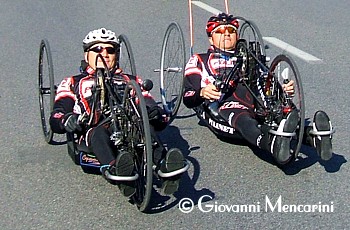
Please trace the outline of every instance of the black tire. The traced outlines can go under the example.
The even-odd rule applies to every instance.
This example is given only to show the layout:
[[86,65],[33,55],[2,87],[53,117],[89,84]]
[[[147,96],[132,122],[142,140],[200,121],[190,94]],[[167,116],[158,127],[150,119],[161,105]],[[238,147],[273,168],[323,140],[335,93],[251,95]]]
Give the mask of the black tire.
[[67,148],[68,154],[76,165],[80,165],[80,154],[78,150],[77,151],[76,143],[76,139],[74,133],[68,133],[67,131],[66,135],[67,141]]
[[120,43],[120,47],[118,55],[118,67],[122,69],[124,73],[134,75],[132,76],[136,76],[137,74],[135,62],[132,50],[131,45],[126,35],[122,34],[118,36],[118,40]]
[[136,192],[132,198],[141,212],[146,212],[151,198],[153,186],[153,157],[151,137],[149,121],[145,100],[141,92],[140,86],[133,80],[128,82],[128,83],[124,93],[123,102],[123,106],[125,113],[123,124],[123,126],[125,137],[125,143],[127,143],[127,151],[128,151],[134,154],[136,172],[138,173],[139,177],[136,181]]
[[246,20],[245,18],[241,17],[236,17],[236,19],[238,19],[240,23],[240,25],[238,33],[240,39],[244,39],[249,43],[247,44],[251,43],[254,46],[253,49],[255,52],[254,54],[258,57],[261,62],[261,56],[266,58],[266,51],[264,41],[261,33],[257,26],[254,22],[250,20]]
[[52,59],[51,52],[48,40],[43,39],[40,44],[39,54],[38,73],[38,82],[39,100],[40,112],[42,128],[44,136],[46,142],[50,144],[52,143],[53,133],[50,127],[49,120],[50,114],[53,108],[54,100],[56,92],[54,82],[54,77],[53,64]]
[[[282,75],[287,76],[289,81],[292,80],[294,81],[294,91],[295,91],[294,95],[290,98],[291,102],[295,107],[299,114],[299,122],[298,127],[296,131],[297,135],[292,138],[291,145],[291,150],[294,157],[298,157],[298,156],[302,143],[304,131],[305,109],[304,95],[302,85],[300,74],[296,65],[294,61],[288,56],[284,54],[279,54],[281,55],[276,56],[272,62],[271,61],[270,70],[278,81],[281,86],[283,83],[284,79]],[[282,100],[287,100],[284,95]]]
[[180,27],[176,22],[172,22],[167,29],[163,40],[161,57],[160,64],[160,88],[161,100],[164,110],[168,114],[170,118],[170,122],[175,118],[179,108],[182,101],[183,85],[183,80],[185,67],[186,63],[185,44],[184,40],[183,33]]

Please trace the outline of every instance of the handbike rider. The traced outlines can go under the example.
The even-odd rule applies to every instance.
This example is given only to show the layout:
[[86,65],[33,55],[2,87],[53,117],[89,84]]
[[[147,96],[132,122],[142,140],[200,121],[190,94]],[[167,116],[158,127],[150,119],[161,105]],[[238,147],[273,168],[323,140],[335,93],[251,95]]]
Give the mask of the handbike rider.
[[[62,134],[66,132],[76,133],[79,139],[78,144],[86,147],[95,155],[101,166],[100,170],[103,176],[107,179],[107,174],[119,176],[132,176],[134,173],[134,162],[132,154],[115,146],[111,140],[111,130],[110,123],[99,125],[97,124],[109,115],[98,109],[92,111],[92,105],[93,91],[91,90],[94,84],[96,68],[104,68],[103,62],[99,57],[96,61],[97,54],[101,54],[113,78],[126,80],[133,79],[140,83],[142,82],[139,77],[123,73],[118,64],[119,42],[113,31],[101,28],[89,32],[83,40],[84,60],[81,61],[81,73],[77,75],[65,78],[58,87],[54,105],[50,120],[50,124],[53,132]],[[167,120],[162,108],[158,106],[149,91],[142,90],[143,97],[144,96],[149,117],[150,126],[153,145],[154,163],[157,169],[164,173],[174,172],[184,167],[184,157],[180,150],[176,148],[171,149],[167,152],[157,136],[156,132],[164,129],[167,125]],[[162,178],[162,192],[165,194],[171,194],[178,190],[180,175],[176,175],[169,178]],[[135,185],[134,181],[116,182],[123,195],[129,197],[135,193]],[[85,122],[78,121],[81,114],[85,114],[89,115],[94,112],[94,121],[89,125]]]
[[[224,95],[218,90],[214,83],[223,73],[228,73],[235,65],[235,46],[238,39],[237,31],[239,27],[239,22],[231,15],[224,13],[210,17],[206,26],[206,30],[211,46],[206,53],[196,54],[191,57],[186,66],[185,71],[183,101],[188,108],[194,108],[205,122],[207,126],[220,135],[235,138],[242,138],[252,145],[271,153],[277,163],[282,165],[290,161],[292,157],[290,150],[290,137],[274,135],[269,132],[269,126],[263,124],[259,124],[255,114],[255,100],[245,86],[238,81],[234,82],[228,93]],[[317,149],[317,151],[323,160],[329,160],[332,156],[332,127],[329,118],[325,112],[321,111],[317,111],[314,116],[313,125],[305,128],[306,142]],[[278,130],[288,133],[292,133],[296,130],[299,118],[297,111],[293,110],[284,116],[282,120],[279,124]],[[217,101],[222,95],[223,97],[218,107],[217,114],[213,113],[208,107],[212,101]],[[281,87],[289,94],[293,94],[294,90],[294,82],[291,81]],[[327,135],[314,135],[321,132],[329,134]]]

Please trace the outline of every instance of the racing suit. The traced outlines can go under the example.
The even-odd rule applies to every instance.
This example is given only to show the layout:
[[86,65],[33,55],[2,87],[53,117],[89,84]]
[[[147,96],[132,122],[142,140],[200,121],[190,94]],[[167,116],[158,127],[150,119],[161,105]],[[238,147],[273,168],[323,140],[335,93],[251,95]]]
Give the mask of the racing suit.
[[200,111],[201,118],[205,120],[207,125],[220,136],[230,136],[233,138],[242,138],[252,145],[268,150],[269,139],[267,134],[268,130],[261,127],[255,117],[255,104],[254,99],[251,94],[243,84],[236,80],[230,82],[230,86],[227,93],[224,93],[219,101],[218,111],[218,117],[212,114],[208,116],[208,106],[210,102],[200,96],[200,90],[210,83],[214,83],[218,79],[229,72],[235,66],[234,56],[234,52],[219,50],[212,45],[206,53],[192,55],[185,68],[183,101],[186,107],[191,108],[204,108],[204,113]]
[[[98,125],[107,115],[99,109],[92,110],[92,102],[93,100],[92,89],[94,85],[95,70],[88,66],[86,62],[82,61],[81,70],[80,74],[63,79],[57,89],[54,106],[50,118],[50,126],[54,133],[62,134],[66,132],[64,125],[65,119],[71,114],[85,114],[88,116],[95,111],[94,118],[88,126],[85,122],[82,125],[82,131],[77,133],[79,139],[78,144],[87,147],[96,157],[99,161],[101,165],[110,165],[114,164],[117,150],[116,147],[110,139],[111,133],[111,128],[109,123]],[[145,99],[148,111],[155,109],[159,110],[159,119],[154,120],[150,120],[151,135],[153,140],[153,145],[158,147],[154,151],[154,160],[156,164],[163,157],[166,152],[157,135],[156,132],[165,128],[167,124],[163,110],[159,107],[151,95],[149,91],[143,91],[142,93]],[[112,73],[112,76],[117,76],[127,81],[131,79],[136,80],[136,82],[141,83],[141,79],[137,76],[129,75],[122,73],[121,69],[117,69]],[[121,84],[122,80],[118,83],[116,80],[115,84]]]

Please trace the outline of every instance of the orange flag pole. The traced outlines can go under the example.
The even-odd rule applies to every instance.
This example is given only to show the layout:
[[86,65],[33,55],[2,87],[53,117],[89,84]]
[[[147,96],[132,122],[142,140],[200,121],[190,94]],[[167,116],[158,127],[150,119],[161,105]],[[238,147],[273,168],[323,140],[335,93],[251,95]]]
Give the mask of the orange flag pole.
[[228,0],[225,0],[225,5],[226,13],[229,14],[229,9]]
[[189,17],[190,33],[190,53],[192,57],[193,53],[193,44],[194,43],[193,39],[194,41],[193,36],[193,23],[192,8],[192,0],[187,1],[189,2]]

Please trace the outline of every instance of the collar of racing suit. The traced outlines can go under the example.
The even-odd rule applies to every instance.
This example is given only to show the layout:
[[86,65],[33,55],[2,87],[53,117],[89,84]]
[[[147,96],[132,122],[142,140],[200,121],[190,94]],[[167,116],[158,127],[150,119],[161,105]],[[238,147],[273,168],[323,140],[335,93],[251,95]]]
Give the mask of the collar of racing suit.
[[212,45],[208,50],[209,53],[213,53],[221,56],[218,57],[226,59],[227,60],[231,58],[235,55],[235,51],[233,50],[228,50],[226,51],[218,48]]
[[[89,67],[88,63],[84,60],[81,61],[80,71],[82,74],[89,75],[94,75],[95,71],[96,72],[90,65]],[[114,68],[109,72],[113,74],[118,74],[122,73],[122,70],[118,68]]]

